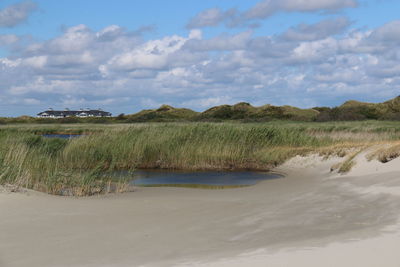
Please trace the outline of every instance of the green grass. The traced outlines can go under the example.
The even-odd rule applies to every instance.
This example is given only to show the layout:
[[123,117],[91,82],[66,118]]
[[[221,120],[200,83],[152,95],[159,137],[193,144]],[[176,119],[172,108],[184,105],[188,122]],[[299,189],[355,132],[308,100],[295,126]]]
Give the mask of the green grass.
[[[133,170],[137,168],[155,168],[197,170],[237,170],[241,169],[268,170],[297,155],[303,155],[313,152],[327,154],[340,154],[347,148],[364,146],[366,142],[375,142],[400,140],[400,123],[392,122],[366,122],[316,123],[276,122],[265,123],[152,123],[103,125],[91,124],[49,125],[28,124],[24,125],[0,125],[0,184],[11,184],[53,194],[88,195],[108,192],[109,191],[126,191],[126,181],[118,181],[104,174],[116,170]],[[69,140],[43,138],[38,135],[44,133],[84,133],[84,136]]]
[[17,124],[74,124],[79,123],[105,124],[159,122],[195,122],[199,121],[208,122],[269,122],[278,120],[283,121],[320,122],[327,121],[331,122],[336,121],[350,121],[383,120],[400,121],[400,96],[382,103],[366,103],[352,100],[346,102],[342,105],[334,108],[326,107],[316,107],[307,109],[303,109],[287,105],[281,106],[275,106],[268,104],[257,107],[245,102],[241,102],[234,105],[224,105],[216,106],[202,112],[198,112],[185,108],[177,108],[167,105],[163,105],[157,109],[151,109],[143,110],[137,113],[128,115],[120,114],[115,117],[111,117],[95,118],[97,117],[86,118],[70,117],[57,119],[45,118],[38,118],[27,116],[22,116],[15,118],[0,118],[0,125]]

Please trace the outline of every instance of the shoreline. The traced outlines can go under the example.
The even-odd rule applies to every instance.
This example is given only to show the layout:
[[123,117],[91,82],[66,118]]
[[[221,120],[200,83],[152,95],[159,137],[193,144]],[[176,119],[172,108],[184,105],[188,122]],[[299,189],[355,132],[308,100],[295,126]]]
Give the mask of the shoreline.
[[332,157],[324,161],[320,156],[296,157],[274,170],[286,174],[285,178],[263,181],[254,186],[227,190],[197,190],[182,188],[138,188],[132,193],[74,198],[54,196],[28,190],[24,193],[0,193],[0,208],[3,218],[0,223],[0,265],[5,267],[24,266],[192,266],[372,266],[384,262],[386,266],[398,266],[400,261],[396,251],[400,242],[398,215],[400,211],[400,167],[400,157],[384,164],[377,161],[368,162],[363,152],[355,158],[357,164],[349,173],[342,175],[330,171],[331,166],[344,159]]

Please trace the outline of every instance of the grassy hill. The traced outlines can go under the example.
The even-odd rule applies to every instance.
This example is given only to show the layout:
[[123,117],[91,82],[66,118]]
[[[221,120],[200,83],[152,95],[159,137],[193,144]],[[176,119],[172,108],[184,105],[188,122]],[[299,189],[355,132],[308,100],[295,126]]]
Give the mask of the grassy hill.
[[153,109],[143,110],[135,114],[130,115],[126,116],[128,122],[160,122],[181,121],[190,121],[194,119],[199,113],[189,109],[183,108],[175,108],[171,106],[167,105],[163,105],[157,109]]
[[208,121],[211,120],[231,120],[254,121],[286,120],[301,121],[312,121],[319,115],[319,111],[311,109],[302,109],[290,106],[280,106],[266,105],[259,107],[255,107],[250,105],[249,103],[242,102],[234,105],[223,105],[214,107],[207,110],[199,115],[199,119]]
[[353,100],[345,102],[344,104],[338,107],[332,108],[314,108],[320,111],[320,113],[315,120],[320,121],[343,121],[366,120],[400,120],[400,96],[382,103],[370,103],[355,101]]
[[375,120],[387,120],[400,121],[400,96],[382,103],[369,103],[352,100],[346,102],[340,106],[332,108],[328,107],[316,107],[309,109],[303,109],[287,105],[283,106],[275,106],[269,104],[257,107],[245,102],[241,102],[234,105],[222,105],[213,107],[203,112],[198,112],[185,108],[177,108],[167,105],[163,105],[156,109],[151,109],[143,110],[137,113],[126,115],[122,114],[116,117],[110,118],[81,118],[71,117],[59,119],[43,118],[36,118],[27,116],[23,116],[15,118],[0,118],[0,124],[28,123],[58,124],[56,123],[97,123],[101,124],[108,123],[160,122],[194,122],[198,121],[211,122],[233,121],[248,122],[262,122],[278,120],[311,122],[315,121],[319,122],[328,121],[352,121]]

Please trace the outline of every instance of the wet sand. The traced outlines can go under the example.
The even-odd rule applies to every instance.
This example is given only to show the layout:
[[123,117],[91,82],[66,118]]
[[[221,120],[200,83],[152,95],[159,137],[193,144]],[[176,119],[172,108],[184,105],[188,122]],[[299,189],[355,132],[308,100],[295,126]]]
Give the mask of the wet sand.
[[23,193],[0,193],[0,267],[27,266],[33,267],[60,266],[364,266],[400,266],[400,233],[398,219],[400,212],[400,158],[385,164],[365,161],[361,155],[357,166],[348,175],[330,174],[330,167],[340,159],[323,160],[315,156],[293,159],[276,170],[286,174],[285,178],[265,181],[251,187],[235,189],[217,190],[174,188],[139,188],[132,193],[84,198],[72,198],[52,196],[30,191]]

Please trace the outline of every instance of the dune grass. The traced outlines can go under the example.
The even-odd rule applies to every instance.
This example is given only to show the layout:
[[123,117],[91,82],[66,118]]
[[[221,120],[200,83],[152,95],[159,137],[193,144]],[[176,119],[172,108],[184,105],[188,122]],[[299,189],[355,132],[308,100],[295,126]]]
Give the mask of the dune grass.
[[385,163],[389,162],[394,159],[400,157],[400,142],[392,142],[391,144],[387,144],[374,151],[367,156],[368,160],[371,160],[376,159],[383,163]]
[[361,153],[362,149],[360,149],[356,151],[351,153],[344,162],[341,163],[339,168],[338,171],[340,173],[347,173],[351,171],[351,170],[355,165],[356,164],[354,160],[358,154],[359,155]]
[[[400,123],[372,122],[368,124],[364,122],[354,123],[306,123],[274,122],[261,124],[219,123],[188,123],[138,124],[106,126],[85,124],[64,126],[58,125],[45,126],[41,125],[7,126],[0,127],[0,184],[11,184],[53,194],[77,196],[128,190],[127,182],[107,174],[119,170],[133,170],[137,168],[155,168],[197,170],[237,170],[241,169],[268,170],[282,163],[293,156],[314,152],[328,155],[332,154],[343,155],[348,148],[364,146],[366,142],[377,142],[385,140],[400,140]],[[52,139],[41,137],[45,133],[85,133],[82,137],[67,140],[58,138]],[[369,138],[359,138],[365,135]]]

